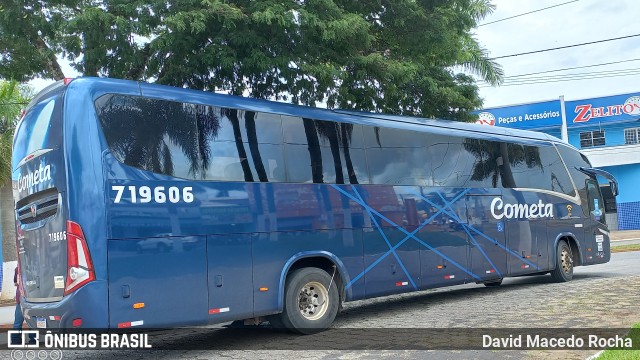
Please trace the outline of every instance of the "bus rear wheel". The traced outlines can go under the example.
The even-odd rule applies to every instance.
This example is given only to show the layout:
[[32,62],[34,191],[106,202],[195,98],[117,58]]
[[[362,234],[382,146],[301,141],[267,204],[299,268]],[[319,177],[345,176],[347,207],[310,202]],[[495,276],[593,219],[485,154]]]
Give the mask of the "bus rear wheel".
[[552,279],[556,282],[567,282],[572,280],[573,274],[574,261],[572,252],[569,246],[566,241],[562,240],[558,242],[556,257],[556,264],[555,269],[551,271],[551,275]]
[[285,285],[284,308],[283,314],[274,315],[275,319],[271,322],[277,327],[281,325],[289,330],[303,334],[311,334],[325,330],[331,325],[338,311],[339,301],[338,291],[335,280],[324,271],[318,268],[304,268],[293,271],[288,277]]

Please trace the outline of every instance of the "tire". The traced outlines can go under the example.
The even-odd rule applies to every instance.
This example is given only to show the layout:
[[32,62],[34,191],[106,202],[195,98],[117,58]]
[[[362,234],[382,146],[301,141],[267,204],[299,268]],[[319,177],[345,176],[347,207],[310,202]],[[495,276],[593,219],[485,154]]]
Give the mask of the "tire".
[[288,277],[285,284],[284,305],[283,313],[271,317],[270,321],[273,326],[277,328],[281,326],[289,330],[303,334],[313,334],[324,330],[330,327],[338,311],[339,303],[338,289],[334,278],[319,268],[304,268],[293,271]]
[[496,287],[501,285],[503,280],[504,279],[500,279],[498,280],[486,282],[482,283],[487,287]]
[[554,282],[567,282],[572,280],[574,263],[573,254],[568,244],[564,240],[558,242],[556,253],[556,264],[555,268],[551,272],[551,276]]

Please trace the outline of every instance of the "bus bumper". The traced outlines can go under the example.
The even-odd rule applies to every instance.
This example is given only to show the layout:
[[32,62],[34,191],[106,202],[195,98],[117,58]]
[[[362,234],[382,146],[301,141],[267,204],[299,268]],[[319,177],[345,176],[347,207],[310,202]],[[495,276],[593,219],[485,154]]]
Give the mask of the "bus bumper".
[[62,300],[55,302],[39,303],[41,302],[28,302],[23,299],[21,302],[22,309],[25,320],[30,328],[50,328],[54,329],[65,328],[80,328],[105,329],[109,327],[108,316],[108,293],[106,281],[94,281],[77,290],[71,294],[64,296]]

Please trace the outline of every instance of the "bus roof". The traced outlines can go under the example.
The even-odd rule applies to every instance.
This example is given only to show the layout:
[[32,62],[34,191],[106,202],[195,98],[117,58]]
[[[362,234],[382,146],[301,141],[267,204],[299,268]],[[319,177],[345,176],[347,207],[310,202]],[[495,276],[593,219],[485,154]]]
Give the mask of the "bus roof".
[[83,77],[75,79],[69,83],[69,91],[87,91],[97,97],[110,93],[138,93],[143,96],[173,101],[186,102],[205,105],[236,108],[242,110],[273,113],[283,115],[375,126],[400,128],[408,130],[444,132],[456,131],[466,136],[472,136],[478,138],[518,138],[523,140],[546,141],[568,145],[556,137],[540,132],[528,131],[439,119],[429,119],[417,117],[349,110],[335,109],[327,109],[259,99],[223,94],[127,80]]

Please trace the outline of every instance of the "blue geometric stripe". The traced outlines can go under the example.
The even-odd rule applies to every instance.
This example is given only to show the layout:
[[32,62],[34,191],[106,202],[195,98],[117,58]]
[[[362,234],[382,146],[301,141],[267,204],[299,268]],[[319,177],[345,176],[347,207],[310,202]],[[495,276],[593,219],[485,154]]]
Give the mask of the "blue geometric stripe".
[[[481,236],[490,241],[494,244],[497,245],[506,251],[520,260],[533,267],[537,270],[539,270],[539,267],[524,258],[520,255],[514,252],[510,249],[503,245],[499,242],[478,230],[468,224],[459,222],[465,229],[468,228],[472,230]],[[440,196],[444,202],[446,200]]]
[[[388,251],[371,264],[362,272],[352,279],[344,288],[347,289],[358,280],[396,249],[411,238],[418,242],[463,271],[468,274],[481,281],[481,278],[448,257],[439,251],[424,242],[415,236],[415,234],[428,224],[440,214],[443,210],[438,210],[422,223],[412,232],[410,233],[368,205],[364,202],[359,200],[339,187],[332,184],[331,186],[338,191],[372,213],[378,216],[389,224],[407,235],[404,239],[399,242]],[[453,198],[449,203],[450,204],[454,203],[467,193],[471,189],[465,189]]]
[[516,257],[527,264],[534,267],[536,270],[540,270],[538,266],[532,263],[518,254],[514,252],[510,249],[503,245],[499,242],[488,236],[480,231],[469,225],[463,224],[463,226],[472,230],[482,237],[492,242],[493,244],[497,245],[506,251],[510,254]]
[[497,266],[495,265],[487,255],[479,244],[463,224],[463,228],[472,241],[474,246],[478,249],[489,263],[491,266],[501,278],[503,277]]
[[[502,274],[482,248],[475,239],[466,228],[460,218],[450,206],[446,206],[452,211],[450,212],[443,209],[443,213],[451,217],[461,225],[471,240],[473,244],[481,253],[500,277],[502,277]],[[417,196],[431,205],[439,209],[439,206],[422,196],[421,194],[413,193],[416,197]],[[446,198],[445,200],[439,192],[438,194],[443,201],[446,202]]]
[[[366,207],[365,209],[376,227],[378,231],[382,236],[398,262],[414,288],[417,290],[417,286],[410,275],[399,256],[397,255],[396,251],[392,249],[392,246],[386,235],[371,212]],[[362,197],[352,185],[352,189],[359,199],[364,203],[364,201]]]
[[460,265],[445,255],[441,253],[431,246],[424,242],[418,238],[414,238],[414,240],[426,247],[430,250],[434,252],[449,262],[477,280],[482,281],[481,277],[480,277],[473,273],[471,271]]

